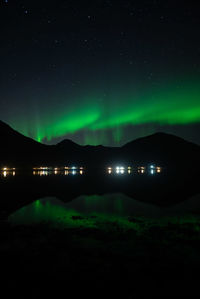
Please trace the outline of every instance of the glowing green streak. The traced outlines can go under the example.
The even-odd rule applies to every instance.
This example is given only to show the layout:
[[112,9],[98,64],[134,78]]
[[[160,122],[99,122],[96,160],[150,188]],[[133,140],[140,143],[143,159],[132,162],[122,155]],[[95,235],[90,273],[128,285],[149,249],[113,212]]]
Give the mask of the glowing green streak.
[[50,141],[54,138],[66,136],[68,134],[75,134],[80,131],[85,132],[85,143],[90,144],[100,144],[106,142],[105,130],[112,130],[112,135],[116,143],[121,141],[123,134],[123,127],[129,125],[159,124],[160,125],[179,125],[196,123],[200,121],[200,87],[199,82],[190,84],[186,81],[182,88],[177,87],[171,83],[156,90],[144,88],[144,92],[140,90],[132,92],[127,91],[113,92],[106,100],[101,98],[99,94],[89,98],[78,98],[72,103],[64,105],[56,110],[50,107],[44,112],[30,120],[29,124],[22,120],[14,122],[13,127],[22,133],[35,139],[41,143],[44,139]]

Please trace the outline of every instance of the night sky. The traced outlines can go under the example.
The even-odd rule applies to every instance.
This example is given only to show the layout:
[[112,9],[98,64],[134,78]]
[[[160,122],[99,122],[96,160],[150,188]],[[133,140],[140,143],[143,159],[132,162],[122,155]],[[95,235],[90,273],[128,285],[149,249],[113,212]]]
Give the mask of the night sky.
[[82,1],[74,0],[46,1],[0,0],[0,119],[4,121],[23,134],[41,142],[52,144],[67,138],[81,144],[120,146],[131,140],[160,131],[171,133],[200,144],[200,4],[196,1],[134,1],[102,0]]

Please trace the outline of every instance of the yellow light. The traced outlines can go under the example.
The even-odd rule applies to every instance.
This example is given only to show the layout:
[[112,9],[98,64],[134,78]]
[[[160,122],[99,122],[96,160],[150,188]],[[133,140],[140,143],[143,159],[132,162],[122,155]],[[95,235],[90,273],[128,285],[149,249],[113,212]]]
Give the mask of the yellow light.
[[6,177],[7,175],[7,171],[3,171],[3,176]]
[[80,170],[80,174],[82,175],[83,174],[83,170]]
[[161,168],[159,167],[157,167],[157,173],[160,173],[161,172]]

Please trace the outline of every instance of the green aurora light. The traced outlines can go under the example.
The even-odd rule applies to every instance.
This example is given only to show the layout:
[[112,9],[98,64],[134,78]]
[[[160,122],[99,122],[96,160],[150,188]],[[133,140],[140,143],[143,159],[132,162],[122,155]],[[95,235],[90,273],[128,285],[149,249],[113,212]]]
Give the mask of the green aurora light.
[[97,93],[97,96],[82,99],[79,97],[71,103],[66,102],[59,109],[59,103],[57,108],[49,106],[45,111],[40,112],[40,116],[35,117],[30,117],[30,121],[25,121],[22,116],[20,120],[10,121],[11,125],[23,134],[32,138],[40,142],[45,141],[49,142],[53,139],[70,135],[77,134],[77,132],[85,131],[85,144],[100,144],[96,137],[96,132],[102,132],[100,140],[106,143],[104,132],[111,129],[113,138],[117,143],[121,140],[123,133],[123,128],[128,125],[141,125],[150,124],[166,125],[170,126],[175,125],[184,125],[198,123],[200,120],[200,85],[196,83],[194,84],[185,84],[184,87],[178,87],[173,84],[169,87],[164,87],[157,90],[150,90],[144,89],[144,91],[138,90],[134,92],[114,92],[106,99]]

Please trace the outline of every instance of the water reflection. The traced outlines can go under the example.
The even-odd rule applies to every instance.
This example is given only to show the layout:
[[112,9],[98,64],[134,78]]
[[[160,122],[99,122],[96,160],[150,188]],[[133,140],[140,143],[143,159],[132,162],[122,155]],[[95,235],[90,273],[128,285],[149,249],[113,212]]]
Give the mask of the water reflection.
[[115,174],[120,175],[127,174],[131,175],[129,174],[159,174],[162,172],[162,168],[159,166],[151,165],[149,166],[134,166],[136,167],[128,166],[123,166],[107,167],[107,173],[110,174]]
[[162,219],[163,217],[182,216],[190,212],[195,211],[195,213],[200,212],[199,197],[197,199],[191,200],[166,208],[159,207],[149,204],[137,201],[122,194],[109,194],[107,195],[102,195],[80,196],[70,202],[66,203],[54,197],[40,199],[29,205],[20,209],[9,217],[8,221],[14,224],[23,224],[46,223],[58,225],[62,224],[67,225],[76,225],[75,220],[85,219],[86,222],[93,218],[93,223],[99,219],[107,221],[114,219],[129,219],[129,217],[139,217],[153,219]]
[[84,173],[84,168],[82,167],[70,167],[64,166],[66,167],[54,167],[56,168],[50,167],[45,167],[33,168],[33,175],[36,176],[41,176],[58,175],[62,175],[66,176],[71,175],[83,175]]
[[1,169],[0,172],[0,176],[4,178],[11,176],[15,176],[16,175],[16,171],[15,168],[11,168],[5,167]]

